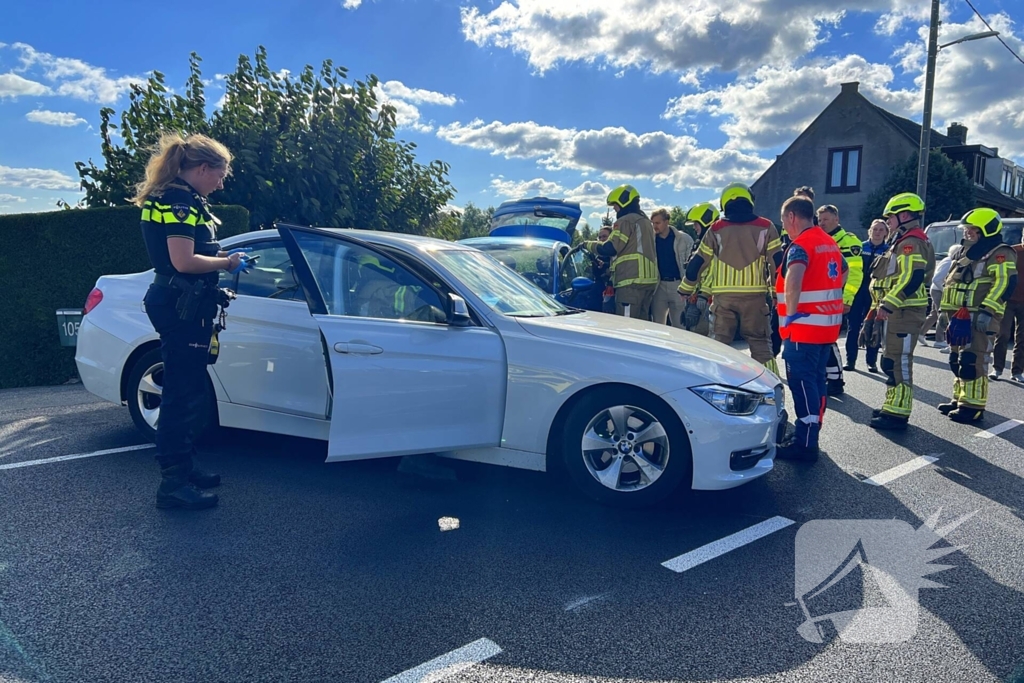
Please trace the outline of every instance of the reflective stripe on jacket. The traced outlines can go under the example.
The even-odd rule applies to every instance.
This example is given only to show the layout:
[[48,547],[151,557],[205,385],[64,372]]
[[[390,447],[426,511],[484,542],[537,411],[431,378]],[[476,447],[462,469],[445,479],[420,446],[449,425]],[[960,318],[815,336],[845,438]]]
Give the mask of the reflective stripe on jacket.
[[796,342],[820,344],[833,344],[838,338],[843,316],[842,254],[834,239],[816,225],[803,231],[793,242],[806,252],[809,260],[803,278],[796,311],[807,315],[786,325],[781,323],[789,313],[785,301],[785,284],[784,267],[780,266],[776,280],[776,288],[781,337]]
[[972,313],[984,308],[997,318],[1001,318],[1005,312],[1005,303],[1008,298],[1007,290],[1011,276],[1017,272],[1015,251],[1008,245],[1003,244],[996,247],[981,258],[973,262],[968,259],[963,245],[956,246],[950,253],[951,266],[946,279],[940,306],[941,311],[955,311],[962,307],[967,307]]
[[630,213],[622,216],[615,222],[609,240],[616,249],[616,256],[610,266],[612,273],[614,287],[624,287],[630,285],[657,285],[659,278],[654,228],[651,222],[643,213]]

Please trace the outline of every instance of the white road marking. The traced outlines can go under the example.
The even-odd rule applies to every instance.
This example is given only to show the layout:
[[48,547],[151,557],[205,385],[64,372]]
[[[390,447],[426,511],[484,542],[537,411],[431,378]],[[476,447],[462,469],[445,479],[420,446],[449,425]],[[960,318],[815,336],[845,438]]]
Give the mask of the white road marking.
[[434,683],[442,681],[502,652],[501,648],[488,638],[483,638],[425,663],[415,668],[387,679],[382,683]]
[[154,448],[155,444],[138,445],[97,451],[88,453],[67,455],[37,460],[19,462],[0,465],[0,470],[13,469],[63,461],[93,457],[110,454],[124,452],[141,450]]
[[977,438],[983,438],[988,439],[1014,428],[1015,427],[1024,424],[1024,420],[1015,419],[1011,419],[990,429],[979,432],[974,435]]
[[884,485],[896,479],[926,466],[938,460],[938,456],[920,456],[910,461],[890,469],[864,480],[864,483],[879,486]]
[[582,597],[571,602],[566,606],[564,611],[571,612],[576,612],[585,606],[593,602],[606,599],[609,594],[605,594]]
[[664,567],[678,573],[685,571],[773,533],[795,523],[794,521],[780,516],[776,516],[694,550],[686,553],[662,563]]

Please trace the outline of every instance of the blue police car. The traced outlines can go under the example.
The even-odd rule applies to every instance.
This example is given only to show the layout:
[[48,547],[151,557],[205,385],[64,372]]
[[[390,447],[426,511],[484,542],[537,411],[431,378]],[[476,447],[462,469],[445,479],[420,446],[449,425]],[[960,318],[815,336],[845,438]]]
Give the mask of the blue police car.
[[489,236],[463,239],[459,242],[485,252],[514,270],[543,291],[565,305],[593,311],[601,311],[603,287],[597,280],[595,269],[595,259],[581,249],[572,249],[573,236],[582,213],[579,203],[540,197],[503,202],[494,212]]

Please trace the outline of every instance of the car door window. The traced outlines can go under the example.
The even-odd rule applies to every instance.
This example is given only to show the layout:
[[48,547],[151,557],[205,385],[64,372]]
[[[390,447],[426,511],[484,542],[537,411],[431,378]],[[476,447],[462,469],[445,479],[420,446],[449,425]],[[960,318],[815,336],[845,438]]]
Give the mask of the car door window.
[[259,260],[246,272],[242,271],[233,275],[222,271],[220,278],[220,286],[232,289],[239,295],[294,301],[305,301],[305,296],[299,284],[286,249],[280,240],[269,240],[246,245],[252,249],[248,253],[250,257],[259,256]]
[[592,261],[586,254],[581,251],[577,251],[572,256],[572,258],[577,275],[575,277],[584,277],[594,280]]
[[328,314],[332,315],[440,323],[447,322],[445,307],[438,292],[405,267],[384,255],[355,244],[310,233],[295,233],[296,240],[302,248],[324,297]]
[[577,264],[574,257],[577,255],[578,251],[562,261],[559,283],[559,287],[560,291],[566,291],[571,289],[571,282],[578,276]]

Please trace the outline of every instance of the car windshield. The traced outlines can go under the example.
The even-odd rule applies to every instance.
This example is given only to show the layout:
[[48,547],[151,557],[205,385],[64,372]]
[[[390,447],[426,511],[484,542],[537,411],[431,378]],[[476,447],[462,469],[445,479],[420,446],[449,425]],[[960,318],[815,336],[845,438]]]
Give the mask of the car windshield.
[[491,226],[492,229],[500,227],[516,225],[539,225],[553,227],[565,230],[572,223],[573,219],[569,217],[559,216],[538,216],[533,212],[526,212],[522,213],[512,213],[494,217]]
[[538,245],[526,242],[521,244],[493,243],[471,244],[476,248],[487,253],[500,262],[524,276],[529,281],[536,285],[546,293],[552,292],[554,270],[553,259],[553,251],[550,247]]
[[564,314],[568,309],[487,254],[473,250],[440,250],[435,253],[435,258],[465,284],[475,295],[479,297],[494,311],[512,317],[544,317]]
[[942,226],[933,228],[927,231],[927,235],[937,255],[946,255],[954,245],[959,244],[961,237],[959,233],[959,229],[955,226]]

